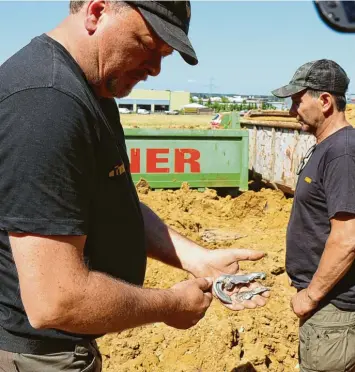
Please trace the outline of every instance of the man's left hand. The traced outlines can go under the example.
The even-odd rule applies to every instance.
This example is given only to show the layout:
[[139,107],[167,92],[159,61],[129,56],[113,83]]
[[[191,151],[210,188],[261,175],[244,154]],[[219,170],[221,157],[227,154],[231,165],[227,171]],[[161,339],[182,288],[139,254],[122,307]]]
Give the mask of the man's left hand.
[[[265,253],[260,251],[245,249],[232,248],[232,249],[205,250],[205,254],[198,267],[191,271],[192,274],[197,277],[211,277],[215,279],[222,274],[242,274],[239,270],[239,261],[256,261],[264,257]],[[236,303],[230,304],[223,304],[228,308],[232,310],[242,310],[246,308],[250,309],[263,306],[266,304],[266,299],[270,296],[269,292],[266,292],[261,295],[257,295],[251,300],[244,301],[242,304]],[[260,284],[254,282],[237,289],[229,294],[252,289],[260,286]]]
[[303,319],[309,317],[314,310],[318,307],[318,302],[310,298],[308,294],[308,290],[307,288],[300,291],[291,298],[291,307],[293,311],[297,316],[298,318]]

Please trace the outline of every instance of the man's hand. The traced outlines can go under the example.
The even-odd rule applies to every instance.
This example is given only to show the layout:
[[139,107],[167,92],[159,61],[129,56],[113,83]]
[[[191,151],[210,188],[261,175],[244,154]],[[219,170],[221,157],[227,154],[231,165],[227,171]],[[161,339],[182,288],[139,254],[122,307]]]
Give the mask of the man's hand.
[[[229,249],[205,250],[204,255],[200,262],[200,265],[190,272],[197,277],[199,276],[204,277],[208,276],[214,279],[223,274],[243,274],[239,272],[239,261],[249,260],[250,261],[255,261],[264,257],[264,252],[254,250],[233,248]],[[261,295],[254,296],[251,300],[244,301],[243,303],[223,304],[231,310],[242,310],[246,308],[250,309],[264,306],[266,303],[266,299],[270,296],[270,292],[265,292]],[[237,288],[229,294],[252,289],[260,286],[260,284],[254,282],[247,285]]]
[[176,301],[176,307],[175,311],[171,313],[165,323],[170,326],[180,329],[187,329],[197,324],[204,316],[211,303],[212,299],[211,287],[213,282],[211,278],[199,278],[181,282],[173,286],[170,290]]
[[204,249],[204,255],[199,263],[199,266],[194,269],[191,273],[196,277],[205,277],[207,276],[215,278],[223,274],[234,274],[238,273],[239,269],[239,261],[243,261],[247,260],[252,261],[257,261],[265,256],[264,252],[254,250],[233,248],[231,249],[220,249],[212,250]]
[[313,300],[309,295],[308,292],[308,288],[307,288],[300,291],[291,298],[291,304],[290,304],[293,311],[296,315],[300,319],[309,317],[314,310],[318,307],[318,301]]

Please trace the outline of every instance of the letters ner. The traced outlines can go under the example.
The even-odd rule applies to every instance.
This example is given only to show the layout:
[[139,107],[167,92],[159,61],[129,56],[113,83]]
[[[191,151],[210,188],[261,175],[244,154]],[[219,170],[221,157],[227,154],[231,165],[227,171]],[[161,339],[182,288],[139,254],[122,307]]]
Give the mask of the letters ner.
[[[166,148],[151,148],[147,149],[131,148],[130,153],[131,173],[142,173],[142,164],[144,157],[142,156],[145,152],[146,165],[146,171],[143,173],[168,173],[172,172],[177,173],[201,173],[200,164],[200,151],[189,148],[178,148],[174,149]],[[171,156],[174,156],[173,169],[168,166]]]

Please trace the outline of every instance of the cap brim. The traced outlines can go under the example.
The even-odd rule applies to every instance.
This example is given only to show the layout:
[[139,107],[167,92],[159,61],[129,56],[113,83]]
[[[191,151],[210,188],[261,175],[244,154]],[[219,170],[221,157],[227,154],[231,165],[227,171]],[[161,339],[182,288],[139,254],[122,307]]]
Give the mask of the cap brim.
[[272,91],[272,94],[277,97],[280,98],[286,98],[298,93],[308,88],[300,85],[289,84],[282,87]]
[[187,36],[183,30],[176,26],[166,21],[154,14],[145,9],[138,7],[139,10],[145,19],[159,37],[166,43],[174,49],[178,51],[186,62],[191,65],[198,65],[198,60],[196,54]]

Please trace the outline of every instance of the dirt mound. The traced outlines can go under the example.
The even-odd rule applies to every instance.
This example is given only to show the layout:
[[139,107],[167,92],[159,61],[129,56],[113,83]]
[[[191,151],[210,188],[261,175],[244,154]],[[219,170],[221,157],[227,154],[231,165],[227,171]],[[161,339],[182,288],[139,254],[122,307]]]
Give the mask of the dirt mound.
[[345,111],[346,118],[351,125],[355,126],[355,104],[348,104],[346,108],[346,113]]
[[269,189],[262,189],[259,192],[251,191],[246,192],[237,198],[234,199],[230,204],[230,217],[244,218],[253,216],[260,217],[267,215],[277,215],[281,212],[285,211],[289,213],[292,200],[286,198],[284,194],[280,191],[276,191]]
[[147,181],[146,180],[141,178],[137,183],[136,186],[137,192],[140,194],[148,194],[150,187]]
[[[186,183],[180,190],[151,191],[148,184],[142,184],[139,195],[142,201],[148,205],[167,223],[178,231],[210,249],[229,247],[261,249],[269,254],[261,261],[252,263],[241,263],[241,269],[247,271],[266,271],[267,277],[264,284],[272,287],[272,297],[265,308],[250,311],[232,312],[223,307],[218,300],[214,300],[204,319],[197,326],[185,331],[179,331],[162,324],[156,324],[126,331],[121,334],[108,335],[99,340],[99,346],[104,358],[104,372],[125,371],[164,371],[191,372],[204,371],[208,372],[275,371],[297,371],[297,321],[289,307],[289,300],[294,291],[288,284],[288,280],[284,269],[285,233],[292,200],[286,199],[281,192],[268,189],[264,189],[259,192],[248,191],[235,198],[218,196],[215,190],[206,189],[205,192],[192,191]],[[167,288],[189,276],[185,273],[153,260],[149,260],[145,287]]]

